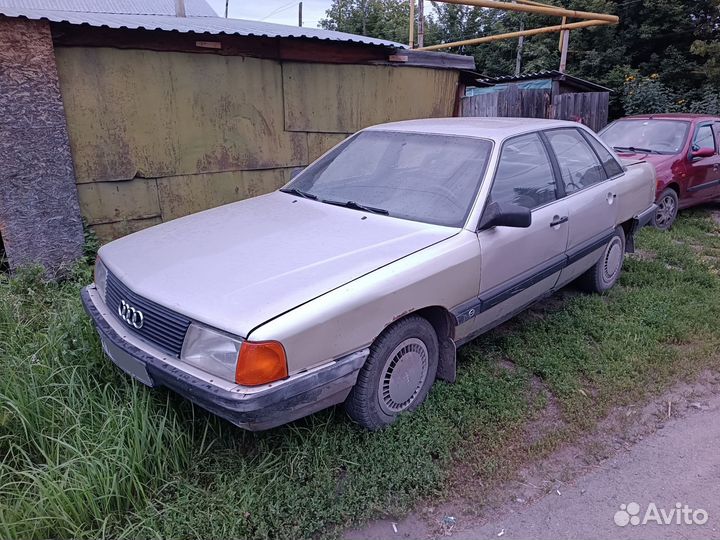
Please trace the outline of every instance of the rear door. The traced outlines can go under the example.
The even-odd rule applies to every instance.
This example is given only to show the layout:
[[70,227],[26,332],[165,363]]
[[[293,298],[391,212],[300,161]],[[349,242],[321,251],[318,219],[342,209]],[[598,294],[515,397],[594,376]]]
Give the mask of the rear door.
[[532,209],[532,225],[528,228],[495,227],[478,233],[482,264],[479,301],[473,309],[475,331],[485,329],[503,321],[555,287],[565,260],[565,253],[568,237],[568,216],[567,205],[559,191],[549,154],[538,132],[507,139],[503,145],[488,202],[510,203]]
[[552,153],[557,162],[568,207],[569,225],[567,251],[568,261],[560,276],[558,287],[570,282],[589,268],[597,261],[614,230],[617,222],[617,191],[615,178],[623,174],[622,169],[608,151],[588,134],[576,128],[560,128],[544,132]]
[[[704,122],[697,125],[694,132],[690,151],[687,158],[689,162],[688,171],[688,197],[697,202],[716,198],[720,193],[720,155],[718,155],[718,143],[712,122]],[[694,158],[689,154],[702,148],[713,148],[715,152],[714,156],[703,158]]]

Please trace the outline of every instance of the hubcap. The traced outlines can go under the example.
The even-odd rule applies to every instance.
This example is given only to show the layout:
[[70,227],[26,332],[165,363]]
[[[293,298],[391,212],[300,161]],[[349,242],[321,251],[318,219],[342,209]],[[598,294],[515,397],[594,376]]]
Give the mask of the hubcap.
[[677,208],[673,196],[667,195],[658,202],[658,207],[656,215],[656,224],[661,227],[669,225],[674,220]]
[[619,237],[615,236],[611,241],[606,250],[604,259],[603,272],[603,280],[607,283],[611,283],[616,277],[618,272],[619,272],[622,261],[623,248],[621,239]]
[[387,414],[396,414],[405,410],[411,405],[421,390],[426,380],[428,372],[428,351],[423,341],[417,338],[410,338],[401,342],[392,352],[385,363],[379,383],[379,401],[381,409]]

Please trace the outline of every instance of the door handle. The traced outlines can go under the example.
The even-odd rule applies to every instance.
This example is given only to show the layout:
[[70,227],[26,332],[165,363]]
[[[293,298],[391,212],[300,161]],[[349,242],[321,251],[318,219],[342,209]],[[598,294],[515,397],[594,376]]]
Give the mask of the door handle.
[[558,216],[554,216],[553,220],[550,224],[550,227],[555,227],[567,222],[569,220],[568,216],[564,216],[562,217]]
[[612,205],[614,201],[617,196],[617,194],[616,193],[608,192],[606,197],[608,204]]

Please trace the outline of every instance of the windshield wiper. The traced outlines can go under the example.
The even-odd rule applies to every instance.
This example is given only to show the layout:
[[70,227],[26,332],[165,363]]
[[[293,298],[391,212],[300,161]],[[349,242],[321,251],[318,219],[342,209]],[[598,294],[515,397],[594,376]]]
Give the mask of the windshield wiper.
[[281,189],[280,191],[287,193],[296,195],[301,197],[306,198],[313,200],[317,200],[317,196],[313,194],[300,190],[296,188],[289,188],[287,189]]
[[385,209],[381,208],[364,205],[351,200],[345,202],[326,199],[322,199],[321,202],[334,205],[341,206],[353,209],[384,215],[388,215],[389,211]]
[[642,148],[630,146],[626,147],[618,146],[613,146],[613,149],[619,151],[630,151],[634,153],[645,153],[660,154],[661,152],[652,149]]

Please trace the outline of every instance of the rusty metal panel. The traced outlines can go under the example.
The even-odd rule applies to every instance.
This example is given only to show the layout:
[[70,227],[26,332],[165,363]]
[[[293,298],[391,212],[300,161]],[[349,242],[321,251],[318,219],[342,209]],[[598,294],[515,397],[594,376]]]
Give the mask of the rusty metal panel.
[[115,182],[100,182],[79,184],[78,188],[81,210],[88,223],[92,225],[128,219],[142,219],[161,216],[156,179],[136,179],[131,181]]
[[255,196],[270,192],[280,187],[289,181],[292,168],[282,168],[278,169],[228,172],[211,174],[204,174],[158,179],[158,190],[163,222],[192,213]]
[[283,128],[282,76],[279,62],[272,60],[227,56],[103,48],[56,48],[57,61],[78,182],[125,180],[135,177],[156,177],[237,170],[296,166],[307,163],[307,144],[305,134],[285,132]]
[[101,243],[106,243],[112,240],[143,229],[152,226],[160,224],[163,220],[159,217],[154,217],[143,219],[133,219],[93,225],[92,229]]
[[349,133],[307,133],[309,161],[312,162],[333,147],[343,141],[346,137],[350,135]]
[[285,62],[282,67],[285,110],[285,129],[291,131],[350,133],[371,125],[390,121],[429,117],[444,117],[452,115],[458,82],[458,71],[403,67],[318,64]]

